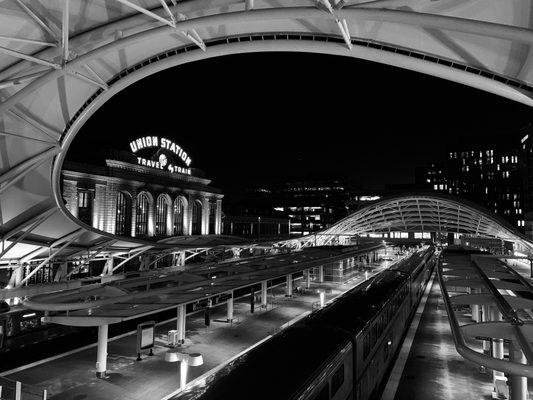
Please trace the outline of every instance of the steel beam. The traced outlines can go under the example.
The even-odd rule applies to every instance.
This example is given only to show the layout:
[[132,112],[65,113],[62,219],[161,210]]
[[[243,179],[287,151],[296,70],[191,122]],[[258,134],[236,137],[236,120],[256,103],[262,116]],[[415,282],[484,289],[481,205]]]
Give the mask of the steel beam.
[[58,45],[55,43],[43,41],[32,39],[13,37],[4,35],[0,35],[0,40],[5,41],[12,41],[22,43],[37,45],[50,47],[54,47]]
[[131,2],[132,1],[126,0],[115,0],[122,4],[135,10],[156,20],[172,27],[174,27],[177,25],[172,21],[170,21],[162,17],[157,14]]
[[83,233],[84,232],[79,232],[78,235],[73,237],[56,250],[53,252],[47,257],[39,264],[20,282],[20,286],[21,286],[40,270],[41,268],[58,254],[64,249],[72,243],[77,237]]
[[136,257],[149,250],[155,246],[143,246],[140,248],[132,250],[134,252],[133,255],[129,255],[121,262],[117,265],[113,267],[112,272],[113,272],[119,268],[127,262]]
[[62,47],[63,63],[65,65],[69,58],[69,0],[64,0],[62,16],[62,39],[61,43]]
[[11,250],[14,246],[22,241],[29,234],[36,228],[41,224],[51,215],[52,215],[55,210],[56,209],[52,209],[38,216],[40,217],[19,236],[8,245],[0,254],[0,259]]
[[33,157],[18,164],[14,167],[0,175],[0,184],[4,184],[20,175],[28,172],[27,170],[31,168],[36,164],[44,160],[47,160],[53,157],[61,151],[60,147],[54,146],[34,156]]
[[28,61],[41,65],[43,65],[55,69],[60,69],[61,65],[48,61],[32,56],[23,53],[4,47],[0,46],[0,52],[10,56]]
[[25,4],[24,4],[22,0],[16,0],[16,1],[19,5],[26,13],[28,15],[45,31],[51,36],[49,37],[56,39],[56,35],[42,19]]

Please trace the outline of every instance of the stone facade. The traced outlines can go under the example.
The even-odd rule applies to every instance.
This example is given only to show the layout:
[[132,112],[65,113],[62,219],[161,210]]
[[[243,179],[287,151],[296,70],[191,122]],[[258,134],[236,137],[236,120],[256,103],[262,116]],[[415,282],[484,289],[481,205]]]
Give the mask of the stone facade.
[[[193,225],[198,227],[197,235],[221,234],[221,207],[223,195],[220,190],[209,186],[210,180],[197,176],[165,171],[115,160],[106,160],[106,167],[100,167],[66,162],[62,174],[62,192],[67,209],[77,218],[96,229],[102,230],[117,235],[117,227],[128,233],[119,232],[123,237],[193,235]],[[193,210],[196,206],[197,221],[193,221]],[[137,230],[147,230],[147,235],[139,235]],[[156,224],[158,220],[160,224],[160,231],[158,235]],[[142,208],[147,198],[147,211]],[[211,207],[215,211],[210,213]]]

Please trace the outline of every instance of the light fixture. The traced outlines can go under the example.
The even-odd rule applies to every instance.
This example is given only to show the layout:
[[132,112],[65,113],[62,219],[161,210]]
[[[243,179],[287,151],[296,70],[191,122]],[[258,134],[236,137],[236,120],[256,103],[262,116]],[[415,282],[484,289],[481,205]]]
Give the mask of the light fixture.
[[187,372],[188,366],[199,366],[203,365],[203,356],[199,353],[192,353],[188,354],[179,352],[175,350],[168,350],[165,354],[165,361],[170,362],[180,362],[180,389],[183,391],[186,385]]

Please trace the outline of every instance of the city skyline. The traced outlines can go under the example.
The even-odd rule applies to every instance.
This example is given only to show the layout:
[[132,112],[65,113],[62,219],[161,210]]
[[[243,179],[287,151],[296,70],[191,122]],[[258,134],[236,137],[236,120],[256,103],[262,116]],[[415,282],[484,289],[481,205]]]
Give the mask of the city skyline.
[[[166,136],[182,145],[194,158],[193,167],[201,169],[228,193],[258,182],[270,183],[292,177],[313,176],[347,178],[366,187],[379,187],[387,184],[414,183],[415,168],[435,159],[444,159],[448,146],[466,146],[475,141],[497,144],[510,139],[523,126],[530,122],[527,107],[487,93],[439,79],[374,63],[340,57],[299,54],[268,53],[223,57],[179,67],[155,75],[130,87],[112,99],[88,121],[74,142],[68,157],[73,160],[87,158],[88,149],[104,148],[128,151],[128,142],[138,136],[153,134]],[[337,85],[331,75],[317,73],[321,66],[334,70],[354,71],[343,78],[349,81],[345,88],[355,88],[352,95]],[[275,65],[286,63],[300,74],[274,72],[264,62],[268,58]],[[203,73],[213,68],[217,73],[208,77]],[[389,115],[387,120],[378,116],[386,111]],[[410,92],[409,101],[404,101],[406,92]]]

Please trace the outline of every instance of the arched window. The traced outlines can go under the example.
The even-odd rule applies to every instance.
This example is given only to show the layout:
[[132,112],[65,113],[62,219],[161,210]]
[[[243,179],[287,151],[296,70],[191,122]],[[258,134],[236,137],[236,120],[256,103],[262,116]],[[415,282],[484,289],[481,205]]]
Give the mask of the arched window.
[[148,197],[145,193],[141,193],[138,197],[136,213],[136,236],[144,236],[148,234],[149,201]]
[[160,195],[157,200],[156,211],[156,235],[158,236],[167,235],[167,217],[169,209],[167,208],[169,207],[167,199],[164,195]]
[[201,201],[197,200],[193,202],[192,217],[192,234],[195,235],[199,235],[203,232],[201,232],[202,226],[202,206]]
[[120,235],[125,235],[129,236],[131,233],[131,198],[126,193],[120,192],[117,194],[116,209],[115,230],[115,234]]
[[183,235],[184,231],[184,203],[182,199],[178,197],[174,203],[173,226],[173,235]]

